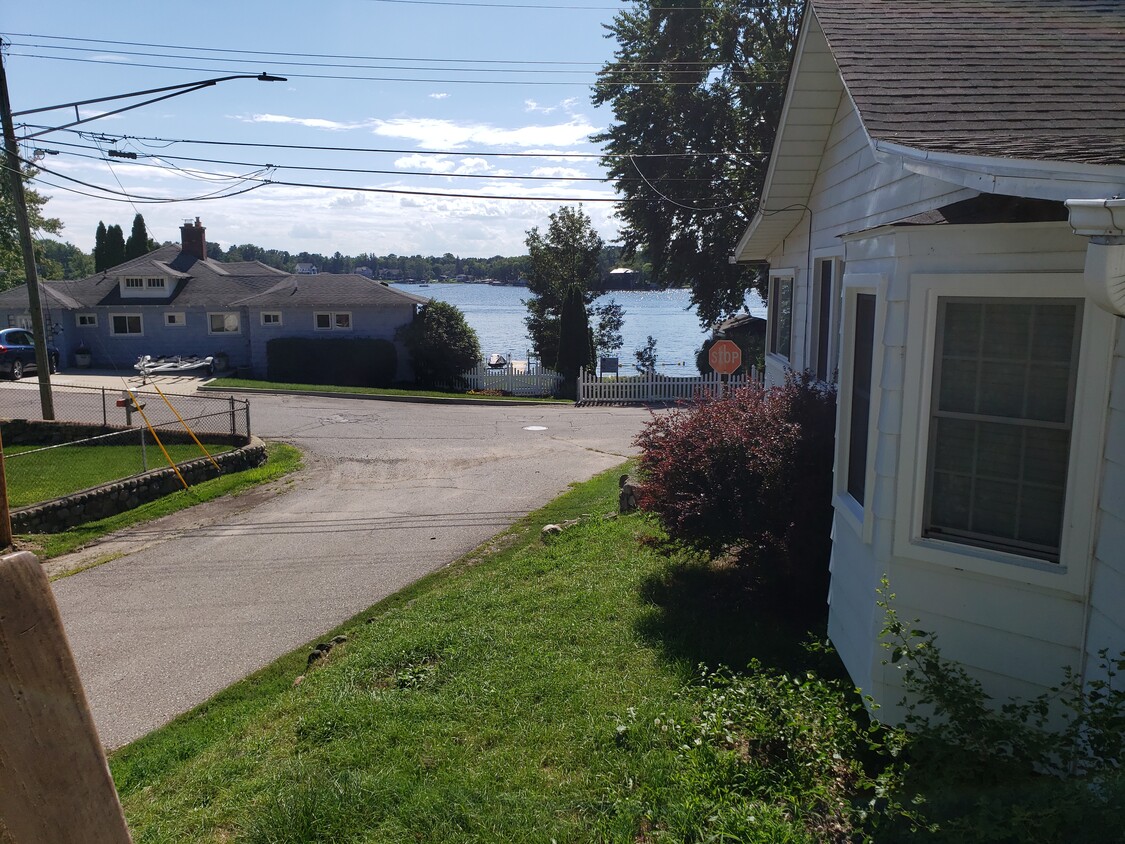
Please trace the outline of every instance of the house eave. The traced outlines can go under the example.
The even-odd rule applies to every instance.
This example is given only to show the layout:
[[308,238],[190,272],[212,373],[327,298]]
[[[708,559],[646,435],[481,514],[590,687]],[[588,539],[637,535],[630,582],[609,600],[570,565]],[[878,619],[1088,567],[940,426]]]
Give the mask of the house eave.
[[1125,193],[1125,166],[986,157],[923,150],[874,138],[872,146],[877,161],[890,165],[901,165],[905,170],[924,176],[986,193],[1056,200],[1104,198],[1108,194]]

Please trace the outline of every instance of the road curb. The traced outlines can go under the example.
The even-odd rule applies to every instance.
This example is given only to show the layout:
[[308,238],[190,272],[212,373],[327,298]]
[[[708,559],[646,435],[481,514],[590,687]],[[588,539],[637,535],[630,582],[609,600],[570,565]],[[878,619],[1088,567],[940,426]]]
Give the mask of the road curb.
[[462,397],[395,396],[354,393],[344,393],[327,390],[306,391],[302,390],[264,389],[240,387],[214,387],[203,385],[197,388],[197,392],[214,393],[232,393],[247,394],[309,396],[332,398],[447,405],[461,405],[490,407],[501,406],[523,406],[527,407],[546,406],[554,407],[565,406],[576,406],[576,403],[568,401],[553,401],[531,402],[514,399],[477,399]]

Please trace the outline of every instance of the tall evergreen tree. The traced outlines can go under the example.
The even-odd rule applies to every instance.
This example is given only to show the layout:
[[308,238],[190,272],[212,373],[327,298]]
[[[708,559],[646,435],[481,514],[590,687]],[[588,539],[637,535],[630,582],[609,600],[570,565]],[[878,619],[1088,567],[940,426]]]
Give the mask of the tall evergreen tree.
[[125,262],[125,240],[121,226],[116,224],[108,227],[106,233],[105,252],[106,270]]
[[729,264],[727,259],[756,209],[783,100],[786,80],[803,6],[802,0],[640,0],[618,13],[609,29],[617,44],[614,60],[603,67],[594,86],[593,102],[612,106],[615,122],[595,139],[606,145],[603,162],[625,201],[619,205],[624,247],[629,255],[643,249],[651,263],[653,278],[662,285],[690,284],[699,319],[705,326],[742,307],[746,292],[764,282],[757,270]]
[[106,260],[106,251],[107,229],[103,221],[99,221],[96,231],[94,253],[94,258],[95,272],[101,272],[109,267]]
[[525,301],[529,314],[525,321],[535,351],[543,365],[552,368],[556,366],[559,346],[559,321],[564,300],[571,287],[576,286],[580,292],[584,309],[597,297],[598,257],[603,245],[602,239],[593,228],[590,218],[579,208],[564,206],[550,215],[546,232],[541,234],[537,226],[529,231],[525,241],[529,251],[528,288],[532,296]]
[[576,383],[581,368],[593,366],[593,346],[583,288],[577,284],[571,284],[567,289],[560,309],[559,324],[559,342],[555,368],[564,378],[564,397],[575,398],[577,394]]
[[143,216],[138,212],[134,218],[130,235],[125,244],[124,253],[126,261],[146,255],[149,250],[149,238]]

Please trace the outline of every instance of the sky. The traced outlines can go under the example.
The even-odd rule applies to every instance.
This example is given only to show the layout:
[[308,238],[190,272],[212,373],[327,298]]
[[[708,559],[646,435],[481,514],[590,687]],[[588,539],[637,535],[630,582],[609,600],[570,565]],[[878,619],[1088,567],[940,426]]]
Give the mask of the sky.
[[[210,242],[320,253],[485,256],[526,254],[526,231],[546,227],[551,211],[580,202],[607,243],[617,237],[613,194],[589,137],[611,124],[611,111],[591,105],[590,93],[597,69],[612,58],[615,43],[604,28],[624,5],[608,0],[328,0],[316,3],[242,0],[159,3],[42,0],[6,6],[0,25],[13,112],[232,75],[267,73],[288,78],[284,83],[235,79],[118,114],[106,113],[147,98],[125,99],[15,117],[18,137],[93,116],[99,119],[30,139],[20,147],[28,159],[43,149],[35,188],[49,198],[44,213],[65,223],[61,238],[91,251],[98,222],[121,225],[127,235],[136,212],[143,214],[151,238],[178,242],[181,223],[200,217]],[[136,160],[108,155],[136,153]]]

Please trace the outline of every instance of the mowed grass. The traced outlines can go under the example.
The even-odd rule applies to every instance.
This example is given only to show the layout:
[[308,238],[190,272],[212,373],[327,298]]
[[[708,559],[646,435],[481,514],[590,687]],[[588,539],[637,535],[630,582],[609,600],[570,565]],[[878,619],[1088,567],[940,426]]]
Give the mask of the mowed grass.
[[[143,450],[140,444],[122,445],[57,446],[48,448],[14,446],[5,448],[5,467],[10,507],[19,508],[60,497],[82,490],[123,479],[143,472],[166,467],[168,463],[161,448],[150,440]],[[165,447],[174,464],[207,457],[196,444],[171,444]],[[208,454],[215,455],[233,450],[229,445],[204,444]]]
[[[671,565],[655,541],[660,532],[650,519],[637,515],[608,520],[602,516],[616,504],[616,470],[576,488],[469,557],[393,596],[322,637],[349,637],[306,670],[307,648],[296,651],[166,727],[112,755],[112,768],[136,842],[382,842],[425,841],[566,842],[604,840],[613,801],[641,761],[616,741],[617,727],[629,707],[676,708],[675,694],[691,674],[691,666],[660,645],[663,611],[641,588]],[[540,526],[570,518],[583,520],[555,539],[541,540]],[[754,623],[744,623],[742,636],[753,638]]]
[[109,534],[224,496],[237,495],[257,486],[277,480],[300,469],[302,462],[301,452],[294,447],[280,443],[270,443],[267,448],[267,461],[261,466],[211,479],[116,515],[81,525],[61,533],[49,534],[21,534],[16,537],[18,549],[31,551],[44,560],[57,557],[87,545]]

